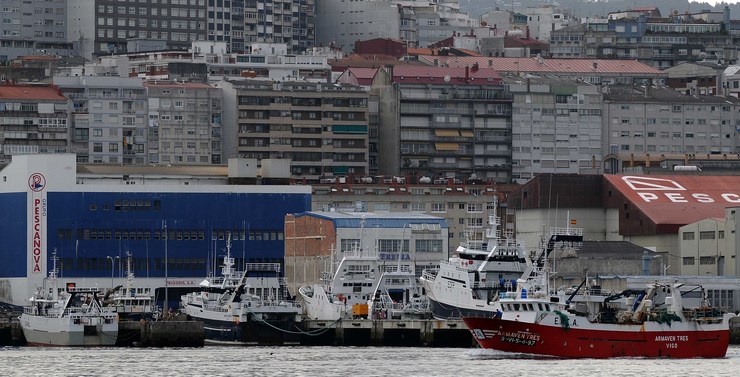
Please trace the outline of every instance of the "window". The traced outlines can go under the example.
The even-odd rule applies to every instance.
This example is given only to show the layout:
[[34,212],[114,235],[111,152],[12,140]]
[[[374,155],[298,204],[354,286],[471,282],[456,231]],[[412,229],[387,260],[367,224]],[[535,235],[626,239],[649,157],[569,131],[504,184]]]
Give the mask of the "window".
[[340,250],[341,252],[345,252],[355,250],[359,250],[361,244],[359,239],[342,239],[340,245]]
[[391,239],[378,239],[378,251],[382,253],[397,253],[402,251],[408,252],[409,248],[409,240]]
[[425,203],[413,202],[412,202],[410,206],[411,207],[410,210],[414,212],[424,212],[426,209]]
[[432,203],[431,206],[431,212],[443,213],[446,212],[445,205],[445,203]]
[[682,237],[683,240],[694,240],[695,238],[695,233],[693,232],[683,232]]
[[442,248],[443,244],[441,239],[433,240],[420,240],[415,240],[415,251],[418,252],[435,253],[442,252]]
[[715,232],[713,231],[701,231],[699,235],[700,235],[700,240],[704,240],[715,239]]
[[695,265],[695,258],[693,257],[683,257],[682,260],[683,265]]

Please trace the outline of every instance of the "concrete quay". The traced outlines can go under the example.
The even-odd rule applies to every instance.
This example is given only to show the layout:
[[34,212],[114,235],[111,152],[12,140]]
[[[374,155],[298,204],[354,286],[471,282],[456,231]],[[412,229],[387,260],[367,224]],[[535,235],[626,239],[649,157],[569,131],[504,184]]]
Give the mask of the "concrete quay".
[[397,346],[420,347],[471,347],[475,345],[475,341],[462,320],[404,319],[400,320],[394,319],[354,319],[352,320],[326,321],[306,320],[297,325],[305,332],[301,336],[301,345],[348,346]]
[[154,347],[200,347],[204,346],[205,336],[202,322],[181,320],[162,320],[160,321],[123,321],[119,322],[119,332],[116,346],[124,347],[129,346]]

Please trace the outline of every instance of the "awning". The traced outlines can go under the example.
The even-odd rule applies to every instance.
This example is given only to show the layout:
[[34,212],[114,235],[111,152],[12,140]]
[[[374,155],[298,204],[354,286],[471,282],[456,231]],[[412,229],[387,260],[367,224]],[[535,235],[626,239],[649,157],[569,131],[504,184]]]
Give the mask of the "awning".
[[435,143],[435,147],[437,151],[458,151],[459,149],[459,144],[457,143]]
[[459,131],[457,130],[443,129],[436,129],[435,131],[435,135],[439,137],[459,137]]
[[460,130],[460,135],[463,137],[474,137],[473,131],[467,130]]

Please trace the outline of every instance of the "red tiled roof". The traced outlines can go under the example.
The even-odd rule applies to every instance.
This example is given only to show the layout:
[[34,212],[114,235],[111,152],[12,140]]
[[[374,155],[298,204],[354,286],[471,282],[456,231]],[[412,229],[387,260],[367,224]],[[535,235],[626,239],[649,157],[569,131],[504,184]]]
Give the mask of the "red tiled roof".
[[[497,85],[501,83],[501,77],[494,69],[486,68],[475,69],[470,67],[468,70],[468,76],[469,80],[466,83],[466,69],[462,67],[440,67],[418,66],[397,66],[393,68],[393,82],[415,84],[433,84],[466,85]],[[449,76],[449,81],[444,80],[446,76]]]
[[432,55],[436,49],[426,48],[408,48],[407,50],[407,54],[410,55]]
[[353,67],[346,69],[345,74],[349,74],[354,77],[358,85],[371,85],[374,78],[377,73],[378,68]]
[[539,40],[533,39],[520,38],[516,37],[506,36],[504,39],[505,47],[514,46],[529,46],[542,47],[546,47],[550,44]]
[[449,67],[460,67],[471,66],[476,63],[482,68],[492,68],[500,72],[567,73],[572,74],[576,73],[601,74],[636,74],[654,76],[665,76],[666,74],[657,69],[642,63],[632,60],[579,59],[555,59],[535,58],[478,57],[438,56],[424,55],[419,57],[419,60],[431,65],[436,59],[439,65],[449,65]]
[[705,218],[725,218],[724,209],[731,206],[740,206],[740,176],[697,176],[691,175],[649,176],[605,175],[605,179],[628,200],[655,223],[658,229],[676,229],[681,226],[692,223]]
[[67,99],[59,93],[56,88],[48,86],[3,85],[0,88],[0,100],[56,100],[63,101]]

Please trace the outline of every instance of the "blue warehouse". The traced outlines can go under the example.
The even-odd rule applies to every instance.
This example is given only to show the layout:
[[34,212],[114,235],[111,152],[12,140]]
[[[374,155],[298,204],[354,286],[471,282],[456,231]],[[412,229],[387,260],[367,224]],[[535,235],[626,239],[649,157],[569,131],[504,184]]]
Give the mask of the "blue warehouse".
[[219,273],[218,267],[228,242],[238,265],[248,262],[284,262],[284,218],[286,214],[308,211],[311,205],[310,187],[295,185],[229,185],[225,167],[220,167],[224,174],[186,172],[170,167],[158,167],[149,174],[137,173],[152,167],[132,169],[132,174],[122,174],[123,167],[116,168],[117,173],[90,172],[94,167],[78,167],[74,154],[14,156],[12,162],[0,171],[0,237],[3,241],[0,247],[0,300],[22,306],[48,274],[52,256],[56,254],[61,282],[89,286],[110,287],[124,282],[129,254],[137,286],[155,288],[161,296],[162,287],[170,286],[169,306],[176,305],[180,290],[194,290],[206,275]]

